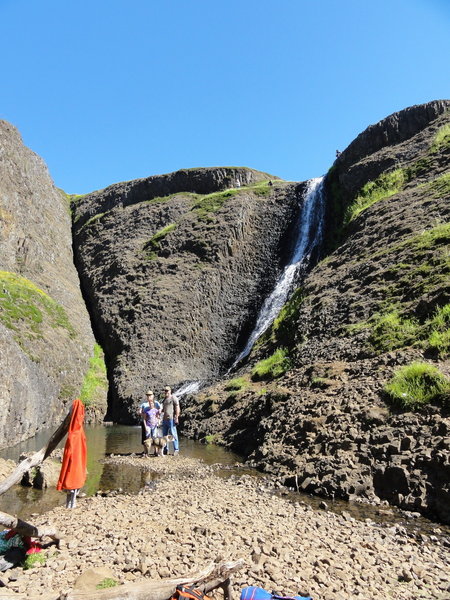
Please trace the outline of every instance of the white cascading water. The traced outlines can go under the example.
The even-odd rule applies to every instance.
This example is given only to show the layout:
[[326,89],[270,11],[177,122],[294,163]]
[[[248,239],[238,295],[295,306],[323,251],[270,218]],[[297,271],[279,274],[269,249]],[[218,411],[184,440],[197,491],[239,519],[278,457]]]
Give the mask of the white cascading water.
[[306,191],[304,195],[303,206],[299,217],[297,239],[291,259],[281,275],[272,293],[264,302],[254,329],[245,347],[234,362],[230,370],[234,368],[240,361],[248,355],[255,342],[266,330],[274,320],[287,300],[295,281],[298,277],[309,265],[313,251],[319,248],[322,242],[325,210],[325,201],[323,187],[324,176],[308,180]]
[[[272,293],[264,302],[254,329],[245,347],[234,362],[228,373],[244,358],[248,355],[255,342],[272,323],[287,300],[294,284],[298,277],[309,265],[313,252],[320,247],[323,237],[323,230],[325,210],[325,201],[323,189],[323,177],[308,180],[306,191],[303,197],[303,205],[297,227],[297,239],[290,262],[285,268]],[[173,393],[178,397],[197,393],[204,383],[200,381],[193,381],[185,384]]]
[[189,394],[194,394],[198,392],[203,382],[199,381],[193,381],[184,384],[178,389],[173,394],[179,398]]

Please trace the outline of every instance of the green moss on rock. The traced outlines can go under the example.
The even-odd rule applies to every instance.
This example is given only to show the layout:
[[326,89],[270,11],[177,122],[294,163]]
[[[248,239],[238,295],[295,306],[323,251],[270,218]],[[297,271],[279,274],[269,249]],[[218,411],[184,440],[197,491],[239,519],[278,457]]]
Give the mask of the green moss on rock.
[[65,329],[71,338],[76,337],[76,332],[69,320],[64,308],[29,280],[17,274],[5,271],[0,271],[0,321],[8,328],[16,332],[16,341],[20,341],[23,335],[30,337],[42,335],[44,325],[47,324],[55,328],[59,327]]
[[160,248],[160,244],[161,240],[165,238],[168,234],[176,229],[177,225],[176,223],[172,223],[167,225],[160,230],[149,240],[144,245],[143,249],[146,255],[149,260],[153,260],[157,258]]
[[225,385],[224,388],[225,391],[240,391],[246,388],[249,384],[249,382],[246,377],[239,377],[228,381]]
[[278,378],[288,371],[291,365],[287,350],[284,348],[278,348],[272,355],[256,364],[252,371],[251,378],[253,381],[268,380],[272,380]]
[[430,150],[431,153],[436,153],[441,151],[450,147],[450,123],[447,123],[440,128],[436,134],[431,145]]
[[93,354],[89,361],[90,365],[83,382],[80,394],[80,399],[86,407],[94,406],[103,400],[108,387],[107,375],[103,351],[99,345],[95,343]]
[[362,187],[360,192],[353,202],[348,207],[344,216],[344,226],[356,218],[360,213],[375,203],[388,198],[401,191],[406,181],[405,173],[403,169],[397,169],[397,170],[386,172],[373,181],[370,181]]

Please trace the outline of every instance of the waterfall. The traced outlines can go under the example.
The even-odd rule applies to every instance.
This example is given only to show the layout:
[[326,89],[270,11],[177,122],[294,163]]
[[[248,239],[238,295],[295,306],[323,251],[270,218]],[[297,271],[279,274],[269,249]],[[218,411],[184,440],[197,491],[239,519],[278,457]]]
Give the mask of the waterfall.
[[323,186],[324,176],[308,180],[306,191],[303,197],[303,206],[300,212],[297,228],[297,240],[289,263],[284,269],[271,295],[267,297],[263,304],[254,329],[249,338],[245,347],[234,362],[230,370],[234,368],[239,362],[249,354],[256,340],[262,335],[275,319],[288,298],[294,284],[310,265],[312,255],[314,251],[320,248],[322,242],[325,210],[325,202]]
[[179,388],[172,393],[179,398],[189,394],[194,394],[198,392],[202,385],[203,381],[192,381],[184,384]]

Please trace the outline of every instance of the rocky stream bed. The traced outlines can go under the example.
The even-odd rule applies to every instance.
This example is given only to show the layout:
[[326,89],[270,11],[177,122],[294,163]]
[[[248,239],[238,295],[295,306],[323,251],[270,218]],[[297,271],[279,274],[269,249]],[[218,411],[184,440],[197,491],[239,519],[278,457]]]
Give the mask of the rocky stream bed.
[[232,577],[233,593],[237,599],[242,586],[256,585],[285,594],[310,593],[315,600],[357,599],[370,600],[380,597],[401,600],[442,600],[450,598],[450,536],[444,527],[436,525],[430,534],[418,533],[392,522],[381,524],[370,519],[358,520],[345,511],[339,515],[326,509],[315,510],[271,479],[250,476],[238,468],[228,467],[228,476],[224,477],[219,465],[206,465],[201,460],[182,456],[159,458],[132,455],[106,457],[106,461],[119,469],[124,465],[135,465],[137,474],[140,470],[163,476],[158,481],[153,480],[137,495],[112,492],[80,499],[77,508],[69,511],[62,506],[32,519],[36,525],[51,524],[57,527],[64,539],[59,550],[53,545],[46,547],[47,564],[26,571],[18,567],[2,574],[0,579],[7,587],[0,588],[0,598],[13,597],[18,594],[41,594],[51,591],[64,592],[86,585],[86,571],[98,570],[97,579],[93,573],[94,590],[99,580],[108,577],[119,583],[186,575],[203,568],[213,561],[243,559],[246,566]]

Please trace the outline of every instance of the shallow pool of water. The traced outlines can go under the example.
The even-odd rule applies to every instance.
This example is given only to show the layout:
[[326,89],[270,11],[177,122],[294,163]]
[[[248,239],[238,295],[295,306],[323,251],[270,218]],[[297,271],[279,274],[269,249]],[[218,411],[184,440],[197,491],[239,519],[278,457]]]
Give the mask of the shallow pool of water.
[[[142,453],[140,426],[110,425],[85,426],[88,450],[88,475],[83,491],[88,495],[94,495],[99,489],[103,491],[121,489],[125,492],[136,493],[151,481],[158,479],[160,475],[147,472],[130,465],[116,465],[101,462],[105,456],[113,454],[138,454]],[[352,517],[358,520],[368,519],[385,526],[400,524],[412,533],[435,534],[437,527],[445,537],[450,535],[450,528],[430,521],[424,518],[410,519],[406,518],[403,512],[393,507],[380,507],[364,504],[326,500],[329,510],[338,513],[347,512]],[[65,493],[56,491],[54,487],[43,490],[37,490],[16,485],[0,497],[0,511],[16,515],[25,520],[33,514],[39,514],[65,503]],[[207,464],[220,464],[228,467],[237,463],[242,464],[242,459],[237,455],[219,446],[201,444],[190,439],[180,438],[180,453],[184,456],[201,459]],[[0,457],[11,459],[17,462],[22,452],[34,452],[45,446],[54,430],[47,430],[13,447],[0,451]],[[296,492],[287,493],[284,488],[280,493],[295,502],[301,501],[319,511],[322,499]],[[218,475],[226,476],[245,473],[264,478],[262,474],[252,469],[244,468],[237,471],[233,469],[218,471]]]
[[[140,426],[110,425],[85,426],[88,450],[87,463],[88,476],[83,491],[88,495],[93,495],[99,490],[109,490],[121,488],[126,492],[135,493],[151,480],[151,475],[131,466],[123,465],[119,468],[115,465],[100,462],[106,455],[142,453]],[[27,519],[32,513],[42,513],[54,507],[65,503],[65,493],[59,492],[54,488],[37,490],[16,485],[0,497],[0,510]],[[238,456],[218,446],[201,444],[188,439],[180,438],[181,453],[185,456],[201,459],[207,464],[221,463],[227,466],[241,460]],[[37,451],[46,445],[54,430],[47,430],[13,447],[0,451],[0,457],[18,462],[21,453]],[[64,446],[65,439],[59,446]]]

